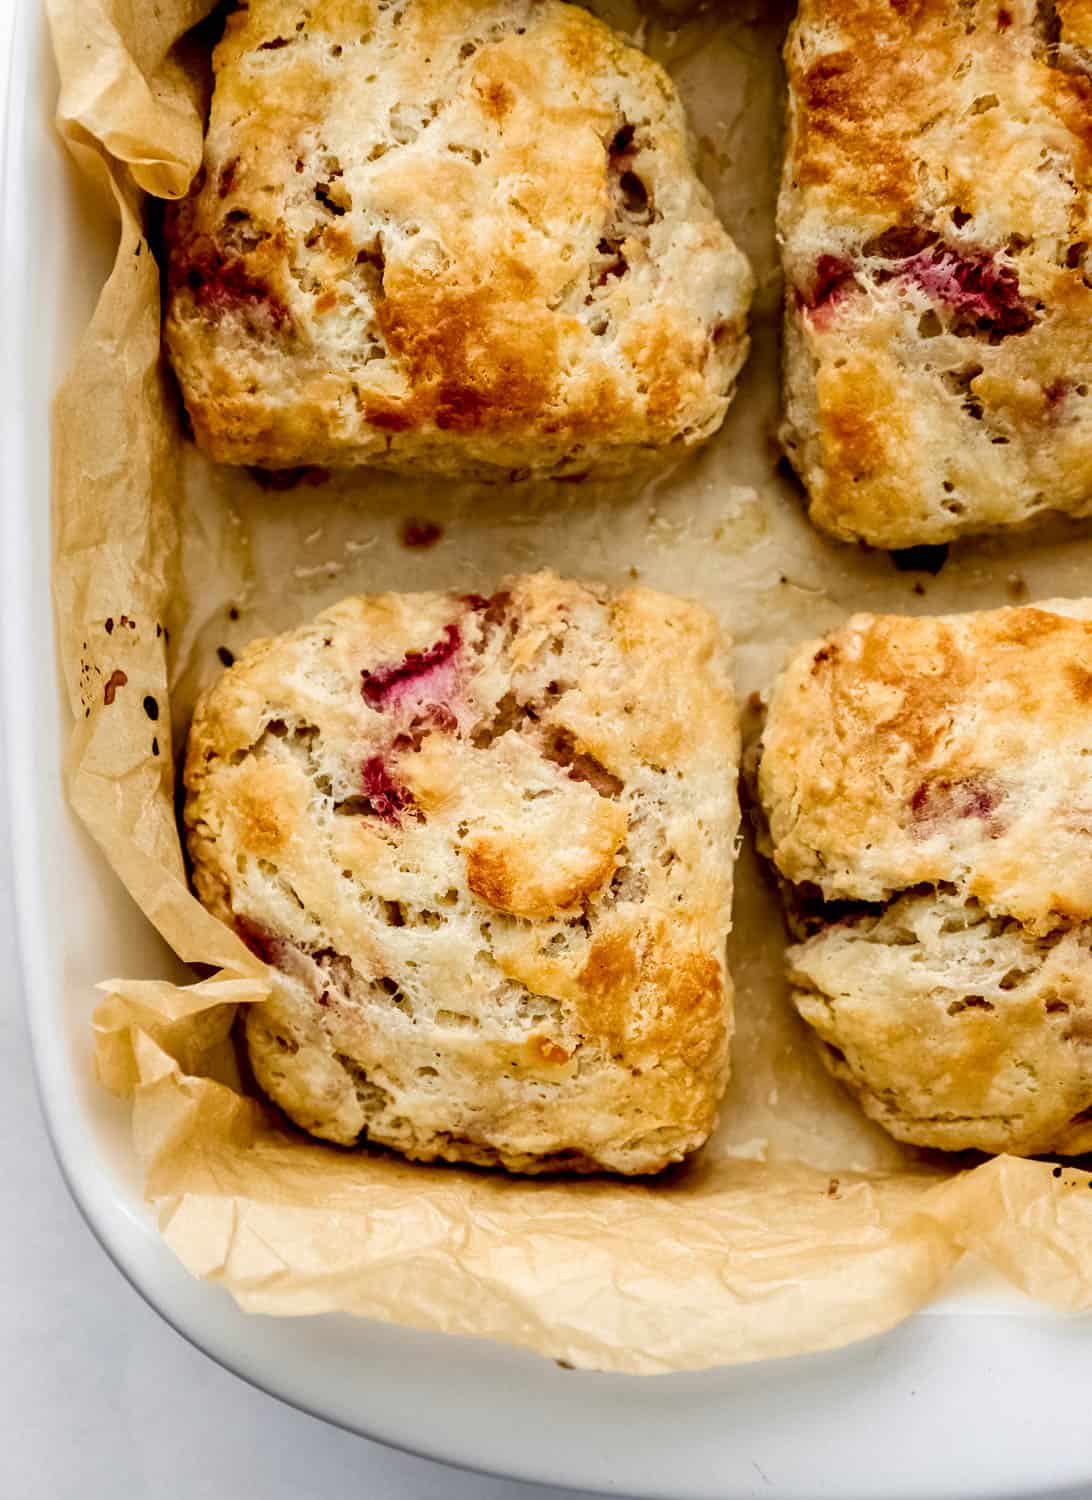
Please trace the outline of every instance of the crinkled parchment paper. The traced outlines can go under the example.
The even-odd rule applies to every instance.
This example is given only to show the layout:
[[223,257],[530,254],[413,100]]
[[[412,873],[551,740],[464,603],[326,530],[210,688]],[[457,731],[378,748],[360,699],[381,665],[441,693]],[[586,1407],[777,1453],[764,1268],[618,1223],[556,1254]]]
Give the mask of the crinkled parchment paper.
[[[773,896],[749,849],[740,857],[732,956],[739,1000],[734,1075],[718,1136],[693,1164],[653,1183],[531,1181],[324,1147],[291,1132],[241,1085],[230,1034],[235,1006],[263,995],[263,967],[189,895],[174,813],[174,761],[195,695],[220,669],[218,652],[307,618],[341,595],[378,588],[486,588],[503,572],[545,566],[619,583],[631,576],[706,600],[736,637],[740,692],[767,684],[791,642],[829,627],[854,608],[916,611],[989,607],[1013,598],[1085,593],[1092,573],[1092,544],[1078,528],[957,548],[938,576],[897,571],[888,555],[832,546],[813,533],[776,466],[778,287],[773,229],[781,87],[777,0],[667,7],[608,0],[594,6],[666,62],[690,106],[704,175],[759,276],[754,352],[724,431],[706,448],[650,482],[486,488],[355,474],[270,492],[246,474],[211,468],[182,437],[175,397],[160,360],[158,267],[144,235],[148,195],[181,195],[199,164],[208,39],[180,40],[209,7],[209,0],[51,0],[65,139],[121,220],[117,262],[57,405],[55,433],[55,579],[61,651],[73,715],[70,797],[138,904],[183,958],[213,975],[182,989],[154,977],[109,983],[95,1018],[101,1081],[132,1104],[134,1141],[164,1236],[191,1272],[228,1287],[246,1310],[283,1315],[339,1309],[407,1324],[503,1339],[582,1366],[639,1372],[693,1368],[829,1347],[884,1330],[929,1299],[967,1249],[1030,1292],[1067,1308],[1092,1307],[1092,1194],[1086,1172],[1003,1158],[962,1172],[901,1149],[869,1125],[821,1071],[780,982],[781,925]],[[408,519],[433,521],[443,536],[428,550],[401,545]]]

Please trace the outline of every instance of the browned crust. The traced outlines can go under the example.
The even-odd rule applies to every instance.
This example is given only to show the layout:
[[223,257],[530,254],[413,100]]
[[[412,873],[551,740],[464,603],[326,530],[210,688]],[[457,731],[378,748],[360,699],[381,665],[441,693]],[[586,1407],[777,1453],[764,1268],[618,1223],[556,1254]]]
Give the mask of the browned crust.
[[[701,607],[636,587],[616,595],[542,574],[511,579],[490,601],[460,594],[388,595],[346,600],[306,627],[249,647],[197,707],[185,757],[186,831],[197,893],[283,975],[268,1010],[254,1018],[252,1048],[258,1080],[302,1128],[347,1144],[362,1134],[416,1157],[500,1162],[522,1172],[592,1164],[627,1172],[655,1171],[697,1146],[712,1128],[727,1073],[732,1001],[725,963],[736,811],[732,788],[739,747],[733,694],[718,626]],[[440,673],[423,700],[382,699],[412,656]]]
[[[787,282],[786,447],[808,488],[811,519],[840,538],[898,548],[1026,522],[1051,509],[1084,516],[1092,507],[1092,219],[1092,94],[1086,1],[1056,7],[990,0],[803,0],[786,49],[790,93],[789,132],[779,212]],[[952,268],[951,291],[940,291],[933,266],[915,281],[911,250],[890,249],[900,241]],[[978,286],[1003,284],[996,312],[959,289]]]
[[1092,749],[1089,678],[1092,667],[1092,625],[1083,604],[1071,605],[1072,617],[1036,605],[947,618],[855,617],[826,640],[800,648],[777,683],[764,731],[759,780],[777,867],[790,882],[816,884],[829,900],[877,901],[921,884],[949,884],[994,912],[1016,917],[1034,933],[1092,918],[1092,860],[1086,768]]
[[[750,271],[718,221],[689,161],[682,107],[659,67],[586,12],[555,0],[510,11],[491,0],[408,0],[389,56],[386,12],[346,35],[345,16],[333,0],[311,6],[302,25],[285,0],[258,0],[233,15],[215,57],[216,87],[202,173],[186,201],[168,212],[169,284],[166,337],[198,442],[218,461],[266,465],[373,463],[455,472],[612,467],[612,453],[628,464],[658,446],[700,440],[719,425],[745,351]],[[649,205],[633,219],[620,196],[622,175],[639,169]],[[401,140],[398,114],[425,117],[416,139]],[[679,222],[654,254],[649,226]],[[382,69],[368,75],[367,39],[373,34]],[[652,268],[632,297],[626,275]],[[612,141],[628,129],[630,145],[612,155]],[[724,309],[712,323],[697,309],[706,304]]]

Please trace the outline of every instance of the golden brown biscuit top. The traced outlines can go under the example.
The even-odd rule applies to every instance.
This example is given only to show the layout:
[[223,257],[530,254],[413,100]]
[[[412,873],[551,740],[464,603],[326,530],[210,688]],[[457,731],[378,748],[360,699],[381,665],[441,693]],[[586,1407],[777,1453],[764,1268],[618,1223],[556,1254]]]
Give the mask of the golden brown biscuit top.
[[1089,0],[1044,8],[1034,0],[909,0],[805,0],[798,11],[796,41],[787,52],[799,112],[790,165],[794,181],[809,192],[806,212],[864,238],[894,226],[914,227],[931,206],[952,202],[977,221],[982,238],[1001,247],[1013,233],[1030,240],[1048,236],[1067,247],[1088,224],[1087,186],[1092,165],[1092,79],[1067,65],[1067,47],[1086,45],[1092,22]]
[[307,462],[303,447],[349,450],[367,435],[380,454],[413,433],[542,442],[658,442],[716,425],[742,357],[750,272],[720,224],[689,160],[682,107],[668,78],[657,65],[583,10],[552,0],[406,0],[396,5],[256,0],[231,15],[215,57],[216,79],[202,181],[174,218],[168,338],[199,435],[215,456],[241,461]]
[[779,216],[795,342],[790,352],[790,424],[816,522],[839,535],[897,548],[1017,522],[1051,508],[1083,514],[1092,506],[1092,208],[1092,92],[1089,0],[1045,7],[1034,0],[910,0],[803,0],[787,49],[790,90],[789,139]]
[[921,619],[857,615],[827,638],[797,650],[771,696],[758,779],[777,868],[789,881],[816,885],[826,900],[880,901],[921,884],[949,886],[993,913],[1013,915],[1035,933],[1092,916],[1092,604],[1064,601],[962,616]]
[[717,1076],[726,1063],[727,995],[723,946],[730,919],[738,734],[732,693],[717,625],[703,608],[636,587],[614,596],[542,574],[514,579],[490,599],[450,594],[386,595],[348,599],[294,632],[252,645],[199,703],[191,730],[185,771],[187,833],[196,886],[204,902],[262,950],[333,951],[350,962],[361,983],[394,983],[425,1012],[472,1009],[488,1031],[491,998],[524,989],[563,1002],[569,1020],[550,1040],[570,1056],[579,1045],[630,1061],[670,1056]]

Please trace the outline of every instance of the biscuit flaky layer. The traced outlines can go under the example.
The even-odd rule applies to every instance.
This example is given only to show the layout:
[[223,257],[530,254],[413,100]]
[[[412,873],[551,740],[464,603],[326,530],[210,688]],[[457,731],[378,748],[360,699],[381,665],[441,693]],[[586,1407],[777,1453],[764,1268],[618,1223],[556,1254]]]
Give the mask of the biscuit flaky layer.
[[788,955],[796,1006],[823,1039],[826,1063],[858,1094],[868,1112],[904,1141],[947,1149],[1081,1152],[1092,1144],[1092,1039],[1092,602],[1053,601],[1046,604],[945,618],[854,617],[829,637],[799,648],[773,690],[761,742],[758,781],[767,851],[787,888],[791,914],[808,935]]
[[415,1157],[501,1164],[514,1170],[656,1171],[702,1144],[712,1128],[727,1075],[732,999],[725,961],[737,816],[738,731],[725,645],[711,616],[698,606],[636,587],[616,595],[543,574],[513,579],[490,599],[452,594],[385,595],[348,599],[303,628],[254,644],[198,703],[187,748],[185,825],[198,896],[272,965],[273,999],[248,1011],[247,1040],[258,1083],[303,1129],[341,1144],[370,1139]]
[[170,268],[166,339],[199,444],[217,461],[271,467],[368,464],[449,474],[576,474],[625,467],[646,453],[704,439],[720,426],[746,353],[751,271],[718,219],[689,157],[685,113],[662,68],[585,11],[553,0],[287,0],[253,0],[230,16],[214,58],[215,84],[202,171],[191,194],[169,218]]
[[1045,511],[1092,513],[1092,76],[1092,0],[908,0],[803,0],[787,46],[789,125],[779,216],[787,283],[785,446],[807,487],[813,521],[838,536],[896,548],[1017,524]]

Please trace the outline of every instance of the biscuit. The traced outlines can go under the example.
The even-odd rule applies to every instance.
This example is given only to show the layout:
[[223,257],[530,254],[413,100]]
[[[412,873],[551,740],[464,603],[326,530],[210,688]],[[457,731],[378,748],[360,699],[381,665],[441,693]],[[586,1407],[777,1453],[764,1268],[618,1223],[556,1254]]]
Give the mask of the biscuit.
[[582,9],[552,0],[329,0],[254,0],[231,14],[214,58],[215,84],[202,171],[189,197],[168,216],[169,294],[164,334],[198,443],[215,461],[269,467],[364,464],[458,476],[580,475],[626,469],[644,457],[699,442],[719,428],[746,355],[751,269],[722,226],[691,162],[683,105],[661,67]]
[[1092,601],[1051,603],[943,618],[854,617],[831,636],[798,649],[773,690],[759,748],[757,777],[765,849],[783,883],[798,942],[787,957],[795,1004],[822,1040],[824,1061],[858,1096],[867,1112],[903,1141],[950,1150],[1079,1153],[1092,1145],[1092,1060]]
[[617,595],[543,574],[511,580],[490,599],[447,593],[349,598],[306,626],[252,645],[197,705],[185,767],[185,827],[198,897],[271,965],[272,999],[247,1009],[246,1038],[258,1084],[301,1128],[335,1143],[378,1142],[415,1158],[498,1164],[522,1173],[558,1169],[653,1173],[701,1145],[711,1131],[727,1076],[732,991],[725,967],[737,809],[738,729],[725,645],[711,616],[699,606],[635,586]]
[[785,49],[789,81],[788,138],[778,216],[786,283],[784,447],[807,488],[812,521],[837,537],[896,549],[1024,523],[1044,512],[1092,514],[1092,88],[1088,0],[1055,5],[1026,0],[917,0],[895,7],[882,0],[804,0]]

